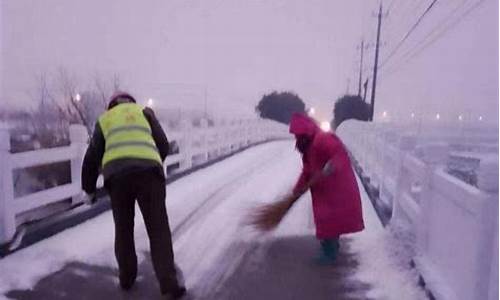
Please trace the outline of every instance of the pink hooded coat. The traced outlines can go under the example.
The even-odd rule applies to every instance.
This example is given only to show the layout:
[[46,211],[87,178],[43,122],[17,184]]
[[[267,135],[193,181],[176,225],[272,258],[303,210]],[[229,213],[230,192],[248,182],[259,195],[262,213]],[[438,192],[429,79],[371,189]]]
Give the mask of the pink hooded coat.
[[311,188],[314,219],[316,227],[316,235],[318,239],[335,238],[342,234],[357,232],[364,229],[360,196],[356,179],[346,150],[340,139],[335,134],[322,132],[313,120],[302,114],[293,114],[290,125],[290,133],[297,135],[307,135],[313,140],[303,158],[303,170],[294,188],[294,192],[298,192],[310,179],[312,175],[321,172],[326,162],[330,160],[333,166],[333,173],[325,177],[321,177]]

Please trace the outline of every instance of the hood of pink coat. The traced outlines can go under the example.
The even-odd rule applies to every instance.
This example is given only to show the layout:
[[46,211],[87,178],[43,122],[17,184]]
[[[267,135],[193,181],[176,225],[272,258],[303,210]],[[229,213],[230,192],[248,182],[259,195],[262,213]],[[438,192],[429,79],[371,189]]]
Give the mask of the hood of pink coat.
[[298,113],[294,113],[292,116],[290,123],[289,132],[296,135],[304,135],[313,136],[320,130],[314,120],[303,114]]

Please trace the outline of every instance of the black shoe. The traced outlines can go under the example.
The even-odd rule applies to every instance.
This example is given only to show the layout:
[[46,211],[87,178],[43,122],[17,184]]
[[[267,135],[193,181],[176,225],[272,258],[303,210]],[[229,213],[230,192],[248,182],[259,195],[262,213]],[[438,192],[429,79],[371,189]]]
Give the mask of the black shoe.
[[130,290],[133,286],[135,282],[135,280],[125,281],[121,281],[120,279],[120,286],[122,290],[126,291]]
[[173,291],[165,293],[166,299],[180,299],[184,296],[185,296],[187,291],[185,287],[179,287]]

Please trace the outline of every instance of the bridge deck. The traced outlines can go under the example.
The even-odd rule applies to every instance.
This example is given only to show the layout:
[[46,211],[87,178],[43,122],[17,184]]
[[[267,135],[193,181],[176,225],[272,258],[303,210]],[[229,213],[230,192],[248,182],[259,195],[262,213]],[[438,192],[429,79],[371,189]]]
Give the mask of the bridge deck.
[[[366,195],[362,189],[364,215],[367,228],[361,233],[342,237],[341,252],[337,265],[329,267],[316,266],[310,261],[318,249],[311,217],[310,196],[304,196],[276,231],[264,237],[241,224],[248,209],[259,202],[272,201],[287,191],[293,183],[300,169],[300,162],[291,142],[275,142],[256,147],[185,177],[167,186],[167,207],[173,234],[176,262],[183,272],[191,299],[421,299],[424,293],[416,286],[414,274],[397,264],[390,252],[390,240],[386,237]],[[121,292],[117,286],[117,269],[113,254],[113,227],[110,211],[89,221],[6,257],[0,261],[0,294],[13,299],[160,299],[159,291],[149,258],[147,238],[139,212],[136,217],[136,246],[140,259],[138,283],[129,293]]]

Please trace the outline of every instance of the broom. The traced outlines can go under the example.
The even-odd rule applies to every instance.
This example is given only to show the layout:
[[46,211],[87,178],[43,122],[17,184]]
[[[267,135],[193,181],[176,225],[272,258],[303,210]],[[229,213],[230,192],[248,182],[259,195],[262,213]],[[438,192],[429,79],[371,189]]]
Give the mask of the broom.
[[263,204],[253,209],[250,214],[248,224],[256,228],[261,231],[269,231],[275,229],[296,201],[313,186],[320,177],[329,175],[333,172],[333,168],[330,162],[327,162],[323,170],[314,175],[298,193],[293,193],[286,196],[284,198],[277,202],[269,204]]

